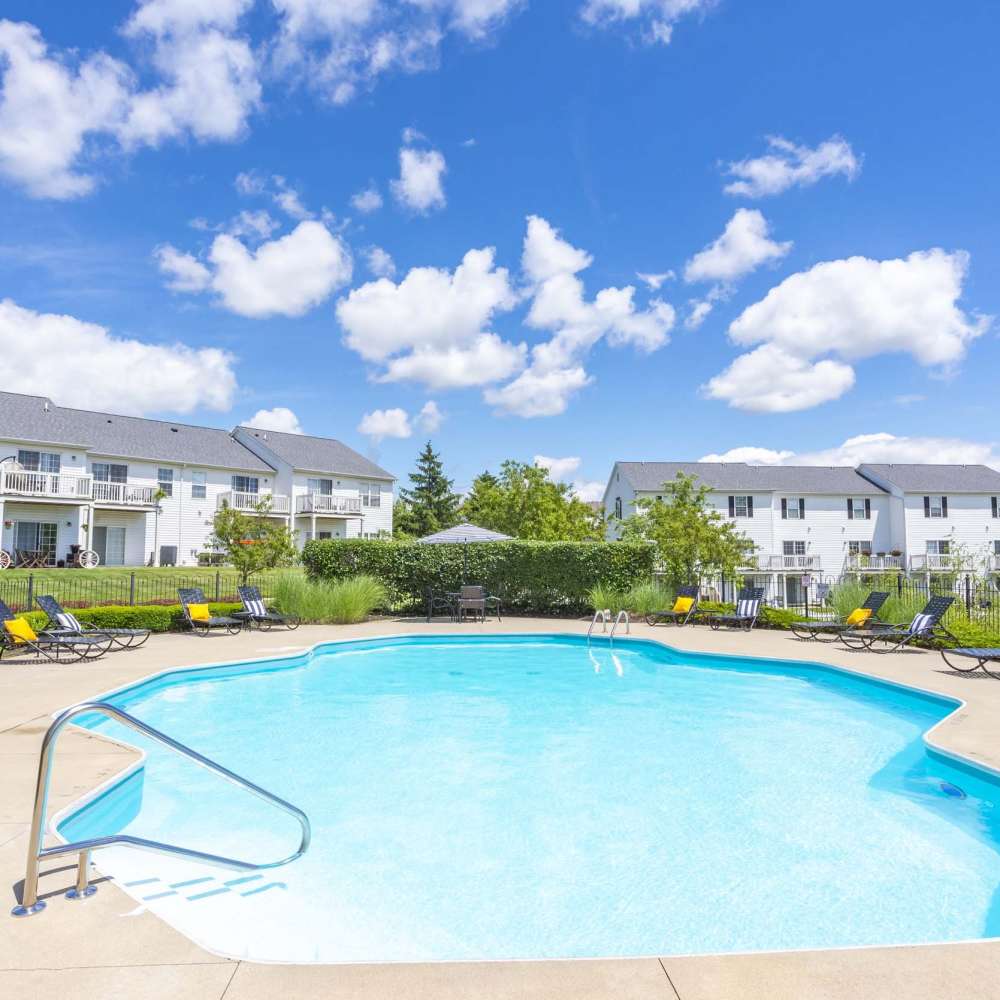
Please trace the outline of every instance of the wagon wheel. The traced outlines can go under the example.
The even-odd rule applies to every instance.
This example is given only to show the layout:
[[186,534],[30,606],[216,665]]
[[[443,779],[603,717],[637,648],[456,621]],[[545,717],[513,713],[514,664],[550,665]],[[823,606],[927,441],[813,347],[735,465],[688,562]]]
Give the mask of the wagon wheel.
[[79,567],[87,569],[92,569],[97,567],[100,562],[100,558],[97,552],[93,550],[81,550],[78,554],[77,559],[77,563]]
[[12,563],[12,558],[9,552],[0,549],[0,570],[6,569],[10,567]]

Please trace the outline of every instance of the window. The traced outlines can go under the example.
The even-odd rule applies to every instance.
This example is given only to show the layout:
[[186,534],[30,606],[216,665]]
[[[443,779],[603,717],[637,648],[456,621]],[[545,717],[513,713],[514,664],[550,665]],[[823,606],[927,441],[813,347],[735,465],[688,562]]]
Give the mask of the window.
[[58,527],[57,523],[49,522],[17,521],[15,527],[14,544],[16,557],[20,561],[19,553],[23,552],[33,557],[41,556],[46,565],[53,565],[56,560],[56,551]]
[[753,518],[753,496],[729,496],[729,516],[735,518]]
[[1000,517],[1000,508],[998,508],[998,497],[994,495],[991,499],[991,507],[992,517],[996,518]]
[[237,475],[232,475],[231,480],[232,490],[237,493],[258,494],[259,490],[259,481],[258,477],[252,477]]
[[375,483],[362,483],[359,490],[362,506],[374,508],[380,507],[381,499],[381,493],[379,484]]
[[207,474],[202,471],[192,471],[191,476],[191,497],[194,499],[205,499],[207,495]]
[[805,541],[797,540],[792,541],[783,541],[783,554],[787,556],[804,556],[806,553],[806,545]]
[[1000,557],[1000,540],[994,540],[993,545],[994,551],[994,555]]
[[924,496],[924,516],[930,518],[948,518],[948,501],[946,496]]
[[324,496],[328,496],[332,495],[333,484],[331,479],[317,478],[309,478],[307,481],[307,487],[310,494],[319,494]]
[[622,517],[622,500],[620,496],[615,499],[614,516],[619,519],[623,518]]
[[169,498],[173,495],[173,490],[174,470],[167,468],[159,468],[157,473],[158,489]]
[[865,540],[852,540],[848,542],[848,550],[851,555],[870,555],[872,551],[872,545],[871,541]]
[[847,499],[847,513],[848,519],[871,519],[871,503],[870,498],[853,497]]
[[128,474],[128,465],[105,463],[99,463],[95,462],[92,466],[92,472],[94,480],[98,482],[117,483],[123,484],[127,482]]
[[946,555],[950,554],[950,540],[928,540],[926,543],[926,550],[929,555]]
[[25,470],[30,471],[58,474],[61,470],[61,454],[26,450],[19,450],[17,458],[18,462]]
[[804,519],[805,515],[805,499],[801,497],[790,497],[781,499],[781,508],[782,518],[787,519]]

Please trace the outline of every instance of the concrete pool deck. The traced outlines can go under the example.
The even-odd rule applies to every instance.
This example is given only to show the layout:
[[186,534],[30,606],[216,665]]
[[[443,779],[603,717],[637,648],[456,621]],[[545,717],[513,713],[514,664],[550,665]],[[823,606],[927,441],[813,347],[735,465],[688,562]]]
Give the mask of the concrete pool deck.
[[[8,888],[0,921],[0,997],[52,994],[67,1000],[102,1000],[170,997],[174,1000],[259,1000],[277,996],[331,1000],[393,997],[397,1000],[589,1000],[608,997],[617,1000],[861,1000],[865,998],[994,1000],[1000,993],[1000,941],[827,951],[610,960],[321,966],[267,965],[233,961],[206,952],[141,907],[110,881],[101,881],[99,854],[92,876],[100,891],[90,900],[75,903],[60,898],[75,878],[74,859],[58,859],[42,866],[41,896],[52,901],[43,913],[23,920],[6,915],[19,898],[39,747],[54,711],[165,669],[292,653],[325,640],[404,634],[586,632],[586,622],[539,619],[511,619],[479,625],[396,620],[341,627],[305,627],[294,633],[257,633],[201,639],[188,635],[155,636],[141,651],[124,652],[93,663],[60,665],[0,660],[0,877]],[[821,662],[959,698],[967,702],[932,732],[933,744],[1000,771],[1000,683],[983,674],[959,675],[948,671],[939,654],[915,651],[878,656],[797,641],[786,633],[759,631],[749,633],[714,632],[703,627],[653,629],[633,624],[634,637],[654,638],[681,649]],[[134,750],[72,727],[60,738],[50,796],[50,815],[123,769],[135,758]]]

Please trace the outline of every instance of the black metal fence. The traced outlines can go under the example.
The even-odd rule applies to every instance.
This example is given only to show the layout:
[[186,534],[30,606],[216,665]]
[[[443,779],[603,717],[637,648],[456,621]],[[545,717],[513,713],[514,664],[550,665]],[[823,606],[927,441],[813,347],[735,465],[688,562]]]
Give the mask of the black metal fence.
[[[241,582],[239,574],[232,571],[192,574],[147,575],[135,572],[108,577],[91,575],[83,570],[9,575],[0,573],[0,598],[15,611],[35,610],[35,596],[53,594],[67,609],[106,605],[125,606],[178,604],[178,588],[201,587],[208,600],[214,602],[239,602],[237,589]],[[250,579],[268,597],[268,576]]]

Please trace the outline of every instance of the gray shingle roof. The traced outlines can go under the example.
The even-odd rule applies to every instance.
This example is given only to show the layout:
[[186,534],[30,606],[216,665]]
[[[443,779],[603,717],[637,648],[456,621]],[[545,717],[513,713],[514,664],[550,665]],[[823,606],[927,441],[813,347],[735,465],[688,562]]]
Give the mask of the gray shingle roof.
[[233,438],[229,431],[180,423],[104,413],[57,406],[45,397],[0,392],[0,439],[55,444],[85,449],[97,455],[180,464],[201,465],[242,471],[273,472],[270,467]]
[[868,470],[874,475],[893,484],[905,492],[932,492],[946,494],[950,492],[960,492],[1000,494],[1000,472],[984,465],[904,464],[865,464],[860,467],[862,471]]
[[618,462],[618,470],[638,492],[655,492],[662,489],[664,482],[673,480],[678,473],[694,476],[715,491],[756,492],[784,492],[794,494],[874,495],[885,493],[882,489],[860,475],[855,469],[845,466],[760,466],[743,463],[655,462]]
[[395,480],[395,476],[336,439],[315,437],[306,435],[284,433],[243,426],[239,430],[257,438],[276,455],[297,470],[330,473],[378,479]]

